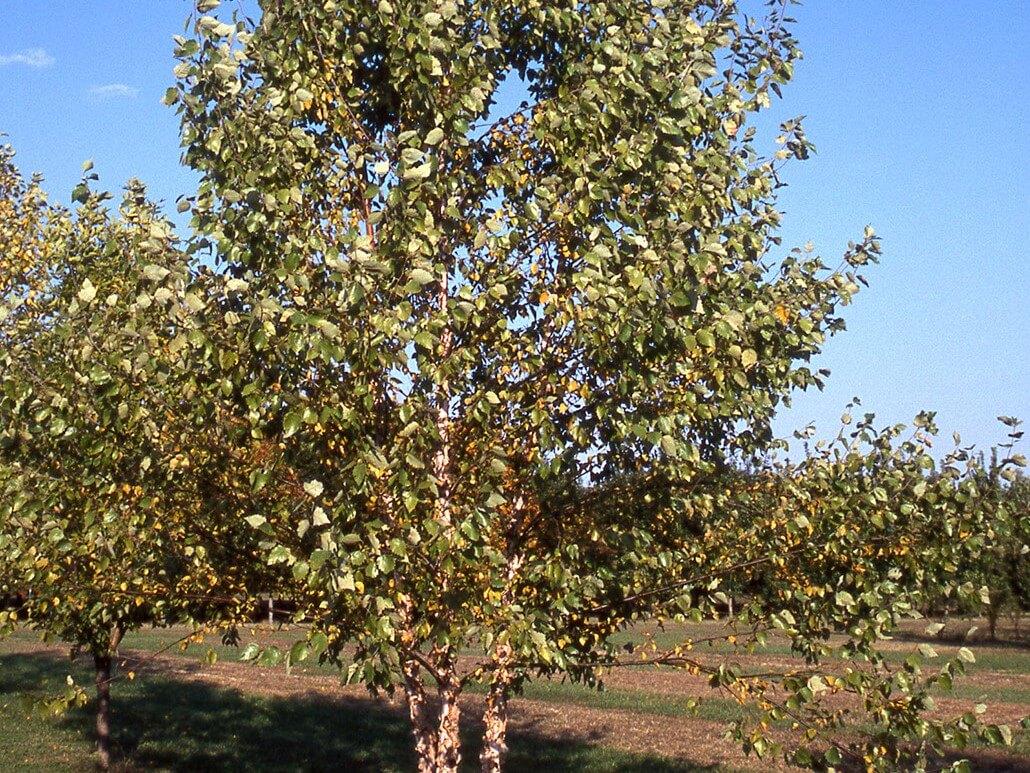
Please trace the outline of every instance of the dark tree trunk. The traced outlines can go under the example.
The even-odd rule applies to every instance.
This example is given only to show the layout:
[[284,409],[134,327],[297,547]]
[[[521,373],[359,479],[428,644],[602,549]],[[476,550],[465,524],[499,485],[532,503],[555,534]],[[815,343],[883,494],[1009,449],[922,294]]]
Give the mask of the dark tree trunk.
[[109,769],[112,760],[111,739],[111,704],[110,687],[112,679],[114,660],[126,629],[120,625],[115,625],[110,632],[106,647],[102,650],[93,652],[97,698],[96,721],[97,752],[98,766],[103,770]]
[[997,641],[997,624],[1001,615],[1002,607],[1005,601],[1005,596],[1003,592],[993,592],[990,593],[986,611],[988,621],[989,635],[989,639],[992,643]]
[[111,766],[110,686],[112,671],[112,658],[110,654],[94,655],[95,674],[97,695],[96,726],[98,765],[101,769],[106,770]]

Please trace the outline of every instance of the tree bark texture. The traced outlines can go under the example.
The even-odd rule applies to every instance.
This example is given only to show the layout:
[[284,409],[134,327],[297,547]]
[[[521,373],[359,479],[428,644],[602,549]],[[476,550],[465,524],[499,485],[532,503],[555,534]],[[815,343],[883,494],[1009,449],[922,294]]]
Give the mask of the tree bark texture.
[[443,675],[438,684],[439,708],[437,747],[437,773],[458,773],[461,761],[460,718],[459,696],[461,691],[460,682],[452,666]]
[[402,665],[405,682],[405,690],[419,773],[458,773],[461,760],[460,719],[460,680],[452,667],[438,674],[438,705],[430,705],[422,678],[421,670],[417,662],[409,660]]
[[96,719],[97,754],[99,767],[103,770],[109,769],[111,761],[110,687],[112,668],[112,656],[109,653],[94,655],[95,678],[97,698]]
[[408,659],[402,666],[405,683],[405,692],[419,773],[435,773],[436,745],[436,738],[425,691],[418,663]]
[[[481,770],[485,773],[500,773],[507,752],[506,737],[508,719],[510,690],[515,677],[512,647],[506,642],[496,644],[492,657],[493,670],[483,718],[483,746],[480,755]],[[506,586],[502,596],[503,604],[510,605],[516,601],[515,579],[522,567],[523,557],[518,551],[520,534],[525,513],[525,498],[519,494],[514,500],[511,520],[508,524],[509,544],[507,554]]]
[[507,751],[506,734],[508,719],[508,703],[513,673],[510,667],[511,655],[511,647],[507,643],[496,646],[494,655],[495,669],[488,694],[486,708],[483,715],[483,746],[480,756],[481,772],[486,773],[501,773],[504,757]]

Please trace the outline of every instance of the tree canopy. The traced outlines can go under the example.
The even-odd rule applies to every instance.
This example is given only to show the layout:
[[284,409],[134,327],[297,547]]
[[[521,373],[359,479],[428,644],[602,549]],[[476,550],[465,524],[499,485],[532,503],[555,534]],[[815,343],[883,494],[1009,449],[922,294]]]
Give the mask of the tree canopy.
[[[276,444],[254,484],[276,477],[293,481],[294,495],[253,515],[272,562],[290,565],[331,658],[346,640],[359,645],[350,673],[375,687],[404,686],[422,770],[457,769],[459,694],[470,681],[490,684],[483,768],[500,766],[508,694],[530,673],[556,670],[589,680],[612,656],[607,636],[641,615],[711,611],[724,574],[798,553],[811,558],[769,604],[752,610],[756,626],[781,620],[799,648],[814,655],[829,629],[851,626],[863,655],[905,608],[892,560],[938,536],[926,520],[956,511],[910,503],[899,521],[869,515],[893,488],[907,493],[929,456],[861,430],[876,452],[849,451],[782,472],[788,490],[746,528],[735,505],[710,491],[727,465],[759,455],[770,443],[769,420],[794,390],[822,383],[807,363],[842,322],[839,314],[880,249],[870,229],[833,271],[804,250],[779,254],[778,167],[811,149],[798,121],[787,122],[769,156],[758,151],[752,120],[789,80],[799,53],[782,3],[762,22],[749,21],[732,3],[355,2],[262,3],[260,18],[204,16],[216,4],[201,3],[193,39],[179,40],[178,86],[167,95],[182,115],[185,161],[204,176],[191,206],[195,226],[239,288],[239,308],[217,361],[252,435]],[[874,587],[852,594],[831,554],[855,560],[843,514],[861,507],[857,540],[885,528],[884,547],[858,553]],[[498,95],[516,85],[526,99],[512,107]],[[826,519],[817,543],[805,507]],[[469,647],[483,656],[470,665],[458,656]],[[426,693],[433,682],[439,700],[432,716]],[[806,616],[781,617],[795,603]]]
[[[4,376],[0,397],[0,545],[5,590],[30,595],[19,610],[30,625],[90,653],[97,669],[99,757],[104,768],[110,763],[108,705],[113,658],[124,632],[146,625],[236,618],[261,572],[250,528],[239,519],[221,519],[234,496],[226,445],[218,445],[218,426],[184,407],[198,387],[187,338],[201,316],[200,278],[190,276],[186,254],[177,248],[173,232],[136,180],[129,183],[117,212],[109,209],[110,194],[91,190],[90,164],[75,195],[80,205],[72,212],[50,204],[36,182],[26,183],[15,168],[10,148],[0,152],[0,256],[0,355]],[[0,622],[9,626],[19,615],[8,612]]]

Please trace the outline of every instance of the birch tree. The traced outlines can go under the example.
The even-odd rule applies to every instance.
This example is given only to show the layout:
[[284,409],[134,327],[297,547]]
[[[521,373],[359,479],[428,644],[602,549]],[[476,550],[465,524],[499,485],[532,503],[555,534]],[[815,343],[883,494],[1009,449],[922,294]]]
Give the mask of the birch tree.
[[[250,474],[254,490],[280,485],[247,520],[262,534],[268,562],[289,567],[314,630],[309,643],[318,656],[337,658],[348,640],[357,646],[348,674],[375,689],[404,690],[421,772],[459,769],[461,694],[472,682],[487,685],[481,767],[497,771],[503,758],[509,697],[529,675],[556,672],[592,682],[615,657],[609,635],[643,615],[711,615],[726,575],[770,567],[794,585],[748,610],[755,636],[774,622],[815,658],[827,630],[851,630],[853,653],[866,653],[907,607],[889,577],[902,539],[939,540],[926,521],[953,511],[914,504],[862,563],[875,587],[859,599],[819,556],[847,552],[841,512],[856,513],[856,539],[866,539],[883,478],[910,492],[925,459],[917,447],[894,447],[897,432],[865,433],[879,454],[820,458],[779,478],[793,500],[745,528],[734,503],[712,493],[720,471],[769,447],[771,418],[795,390],[820,386],[825,375],[810,366],[880,248],[870,228],[832,269],[812,252],[780,247],[779,168],[811,151],[800,122],[789,120],[762,150],[753,120],[789,81],[799,54],[784,3],[773,3],[765,20],[751,21],[732,2],[651,0],[602,3],[357,0],[261,1],[257,19],[217,12],[216,0],[202,0],[194,16],[193,37],[178,39],[177,85],[165,97],[181,114],[185,162],[203,176],[191,206],[194,227],[236,289],[237,306],[217,345],[217,378],[232,395],[241,427],[269,450]],[[833,494],[834,476],[870,461],[870,489]],[[909,713],[871,710],[897,736],[931,733]],[[715,686],[743,685],[747,676],[716,669]],[[895,764],[890,752],[856,751],[884,768]],[[875,689],[860,668],[850,690]],[[800,684],[793,692],[808,704],[817,691]],[[822,593],[805,595],[806,568]]]

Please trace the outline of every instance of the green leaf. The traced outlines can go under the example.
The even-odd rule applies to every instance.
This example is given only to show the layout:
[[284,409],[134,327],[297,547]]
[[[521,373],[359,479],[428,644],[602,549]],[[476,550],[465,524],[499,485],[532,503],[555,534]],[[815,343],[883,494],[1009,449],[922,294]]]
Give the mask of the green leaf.
[[96,288],[90,280],[87,277],[83,282],[77,294],[78,299],[84,303],[88,303],[96,297],[97,292]]
[[296,433],[302,424],[304,415],[303,410],[296,410],[287,414],[283,422],[283,429],[284,437],[288,438]]
[[310,635],[308,644],[312,655],[319,657],[328,649],[328,640],[325,634],[319,631],[316,631]]
[[257,659],[261,652],[261,647],[252,641],[245,646],[240,655],[240,661],[252,661]]
[[407,181],[419,181],[424,180],[432,174],[433,165],[430,161],[420,165],[406,168],[402,174],[402,180]]
[[291,664],[295,664],[300,663],[307,659],[309,654],[308,643],[304,641],[299,641],[293,644],[289,652],[288,659]]
[[283,661],[283,652],[277,647],[271,646],[261,650],[257,658],[257,662],[262,665],[271,666],[277,665]]
[[146,279],[155,282],[161,282],[171,273],[168,269],[162,266],[150,264],[143,267],[143,274]]
[[412,270],[409,276],[411,280],[422,286],[432,283],[435,279],[432,273],[424,269],[418,268]]
[[329,525],[330,521],[325,511],[322,507],[316,507],[313,512],[311,523],[313,527],[320,527]]

